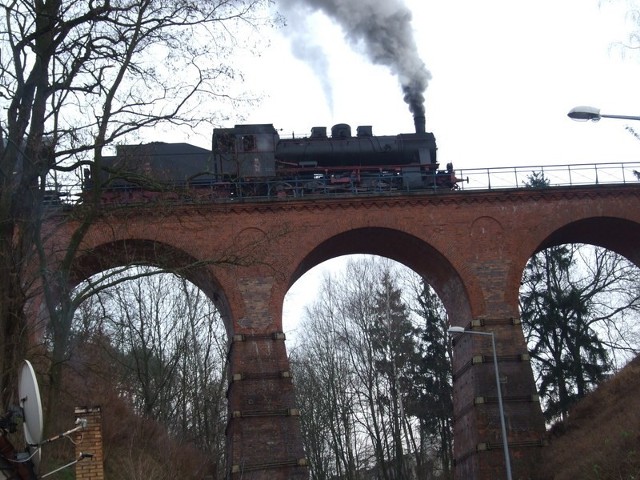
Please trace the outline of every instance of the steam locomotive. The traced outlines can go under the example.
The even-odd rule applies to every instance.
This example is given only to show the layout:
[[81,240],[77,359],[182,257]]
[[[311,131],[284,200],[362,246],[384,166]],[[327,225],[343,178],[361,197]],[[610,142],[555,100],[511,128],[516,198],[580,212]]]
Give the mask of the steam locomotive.
[[442,189],[456,189],[458,180],[450,163],[445,170],[438,170],[435,136],[424,129],[424,117],[415,117],[416,133],[391,136],[373,136],[372,126],[358,126],[354,137],[348,124],[338,124],[332,127],[329,137],[325,127],[313,127],[309,136],[295,138],[281,138],[272,124],[237,125],[232,128],[214,128],[212,139],[212,150],[208,150],[182,143],[177,144],[159,143],[118,147],[116,156],[103,158],[102,171],[85,174],[87,188],[93,188],[96,177],[100,182],[104,201],[121,200],[127,196],[133,201],[161,197],[166,198],[186,196],[195,200],[201,198],[302,196],[313,194],[374,192],[433,188]]

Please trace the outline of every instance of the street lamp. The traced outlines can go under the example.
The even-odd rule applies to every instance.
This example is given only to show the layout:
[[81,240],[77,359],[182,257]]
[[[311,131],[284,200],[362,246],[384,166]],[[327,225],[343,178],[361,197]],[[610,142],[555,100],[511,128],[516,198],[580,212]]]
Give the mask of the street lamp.
[[640,116],[611,115],[601,114],[599,109],[594,107],[585,106],[573,107],[568,114],[569,118],[578,121],[585,121],[585,122],[590,120],[595,122],[600,120],[602,118],[609,118],[629,120],[640,120]]
[[495,343],[495,337],[493,332],[483,332],[466,330],[462,327],[457,326],[453,326],[448,329],[449,334],[469,334],[487,336],[491,336],[494,368],[495,372],[497,392],[498,398],[499,412],[501,424],[502,441],[503,445],[503,451],[505,459],[505,464],[507,480],[512,480],[510,459],[506,429],[505,418],[503,406],[501,388]]

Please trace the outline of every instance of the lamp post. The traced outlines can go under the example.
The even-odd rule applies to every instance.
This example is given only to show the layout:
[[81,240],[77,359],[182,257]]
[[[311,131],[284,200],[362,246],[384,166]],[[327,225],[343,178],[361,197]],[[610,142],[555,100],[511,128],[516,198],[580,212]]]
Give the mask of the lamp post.
[[568,114],[568,117],[576,121],[581,121],[585,122],[590,120],[596,122],[603,118],[609,118],[629,120],[640,120],[640,116],[613,115],[609,115],[601,114],[599,109],[594,107],[585,106],[573,107]]
[[497,358],[495,342],[495,337],[493,332],[482,332],[466,330],[462,327],[454,326],[448,329],[449,334],[469,334],[487,336],[491,336],[493,359],[496,380],[496,384],[501,425],[502,440],[507,480],[512,480],[512,476],[509,451],[508,442],[506,431],[506,426],[502,398]]

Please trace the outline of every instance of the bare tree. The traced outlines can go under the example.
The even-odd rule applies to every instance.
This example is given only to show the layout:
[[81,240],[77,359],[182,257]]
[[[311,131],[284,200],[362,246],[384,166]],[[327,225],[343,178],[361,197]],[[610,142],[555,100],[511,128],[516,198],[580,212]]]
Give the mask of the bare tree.
[[[310,454],[313,479],[323,479],[335,474],[341,478],[362,478],[367,475],[382,479],[415,478],[414,462],[420,462],[420,476],[430,475],[449,468],[451,459],[451,375],[448,357],[433,345],[443,342],[446,315],[439,317],[437,325],[434,319],[411,314],[428,308],[414,303],[423,290],[405,292],[402,269],[385,260],[362,258],[348,262],[343,272],[325,277],[316,301],[307,310],[307,316],[301,327],[305,334],[292,355],[306,451]],[[443,444],[440,458],[435,458],[434,437],[440,433]],[[426,329],[418,326],[429,321],[433,330],[427,338]],[[419,405],[427,399],[429,393],[429,407],[420,409]],[[437,385],[442,392],[424,392]],[[414,288],[421,280],[413,274]],[[438,369],[431,368],[437,360]],[[429,305],[434,311],[438,306]]]
[[341,279],[341,290],[342,332],[343,346],[349,359],[354,378],[353,387],[356,393],[355,402],[359,421],[362,425],[371,445],[373,457],[372,465],[378,468],[383,478],[388,478],[388,448],[387,437],[389,428],[378,400],[382,397],[385,386],[375,365],[376,351],[370,327],[375,314],[375,305],[371,295],[378,277],[374,263],[361,259],[348,263]]
[[[104,380],[116,388],[120,397],[126,399],[139,417],[159,422],[169,436],[204,452],[221,475],[224,470],[224,457],[226,414],[225,382],[226,354],[226,335],[220,316],[212,302],[192,284],[176,276],[163,274],[159,275],[145,275],[135,280],[130,280],[99,292],[82,305],[75,318],[72,343],[98,337],[107,340],[102,343],[95,342],[95,347],[101,348],[106,354],[98,358],[106,359],[111,368],[95,368],[96,371],[109,371],[110,377]],[[72,351],[69,356],[78,369],[91,369]]]
[[306,333],[305,338],[294,352],[292,357],[298,401],[302,410],[302,424],[305,449],[310,453],[312,478],[319,480],[332,478],[335,474],[342,478],[355,480],[359,466],[358,459],[359,440],[355,421],[354,382],[349,359],[343,347],[343,316],[340,293],[336,285],[330,277],[326,277],[321,288],[323,294],[316,304],[307,309],[307,320],[302,324]]
[[85,198],[79,225],[66,252],[59,252],[56,266],[43,245],[42,221],[47,213],[43,201],[50,191],[49,181],[63,175],[81,184],[80,167],[100,168],[105,147],[119,140],[164,123],[193,127],[214,117],[204,106],[219,107],[213,100],[233,100],[227,88],[235,74],[228,61],[230,51],[249,35],[233,36],[241,28],[251,29],[265,22],[258,16],[267,0],[231,1],[226,0],[165,2],[157,0],[116,0],[105,2],[70,0],[8,0],[1,3],[4,16],[0,34],[0,101],[5,115],[0,121],[0,323],[0,388],[5,405],[8,400],[17,362],[24,354],[28,327],[24,307],[36,280],[43,290],[50,319],[53,342],[50,398],[46,405],[55,405],[55,389],[59,382],[59,367],[65,360],[74,309],[78,306],[72,299],[70,272],[83,238],[95,218],[100,192],[94,188],[92,198]]
[[623,2],[627,5],[626,18],[629,24],[630,29],[626,40],[620,40],[618,45],[622,50],[623,54],[629,51],[632,55],[636,55],[640,49],[640,2],[637,0],[607,0],[603,3],[619,3]]

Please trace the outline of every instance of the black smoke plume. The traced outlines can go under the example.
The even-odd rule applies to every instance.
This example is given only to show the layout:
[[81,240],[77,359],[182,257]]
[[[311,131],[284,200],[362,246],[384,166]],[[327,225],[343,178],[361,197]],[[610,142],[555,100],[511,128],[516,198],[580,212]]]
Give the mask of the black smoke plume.
[[[424,115],[424,94],[431,76],[418,54],[411,24],[412,16],[410,11],[401,0],[278,0],[277,4],[289,19],[288,26],[296,49],[300,49],[300,43],[308,39],[307,29],[303,19],[308,14],[314,11],[321,11],[340,25],[344,31],[347,39],[352,45],[362,46],[366,55],[373,63],[387,66],[398,77],[405,99],[413,115]],[[326,90],[327,81],[321,68],[313,68],[322,80]],[[317,54],[312,61],[326,63],[326,59],[319,60]],[[298,56],[309,62],[309,57]]]

